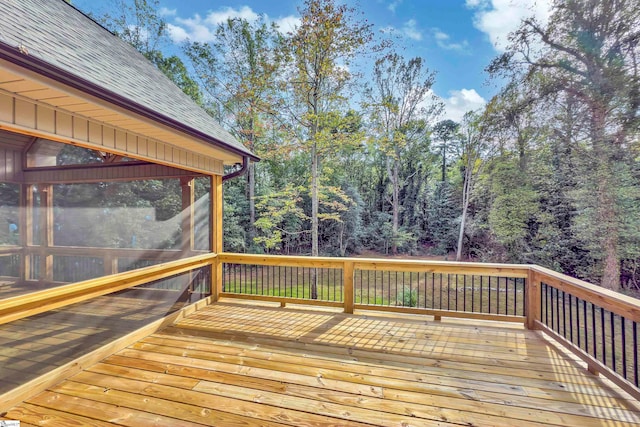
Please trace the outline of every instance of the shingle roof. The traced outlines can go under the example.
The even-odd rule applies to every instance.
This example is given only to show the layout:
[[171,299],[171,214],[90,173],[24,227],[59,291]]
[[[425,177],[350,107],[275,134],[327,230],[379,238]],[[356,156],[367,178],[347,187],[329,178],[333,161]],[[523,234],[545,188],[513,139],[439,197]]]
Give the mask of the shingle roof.
[[187,96],[150,62],[134,48],[99,25],[63,0],[1,0],[0,5],[0,43],[16,49],[23,45],[28,51],[28,58],[35,58],[104,90],[116,94],[131,103],[144,109],[152,110],[155,114],[167,118],[169,123],[175,123],[206,137],[208,142],[226,147],[239,154],[254,156],[239,142]]

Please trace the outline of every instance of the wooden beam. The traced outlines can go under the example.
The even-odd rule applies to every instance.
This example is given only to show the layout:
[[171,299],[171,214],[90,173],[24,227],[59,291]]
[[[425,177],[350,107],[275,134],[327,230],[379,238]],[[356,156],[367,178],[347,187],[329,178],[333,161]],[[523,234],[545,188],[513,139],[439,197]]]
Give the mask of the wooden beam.
[[195,237],[194,233],[195,221],[195,190],[194,192],[195,180],[193,177],[185,177],[180,178],[181,186],[182,203],[181,240],[181,247],[183,252],[189,252],[194,250]]
[[[20,189],[19,216],[18,233],[19,231],[20,246],[24,248],[25,247],[33,244],[33,185],[21,184]],[[20,269],[20,280],[23,281],[30,279],[31,263],[31,256],[25,252],[24,252],[21,258]]]
[[283,308],[287,304],[295,304],[324,307],[336,307],[338,308],[343,307],[343,303],[331,301],[315,300],[297,298],[261,295],[239,294],[221,292],[218,296],[221,298],[240,299],[258,301],[279,302]]
[[354,310],[354,265],[353,261],[348,260],[344,262],[343,271],[343,284],[344,288],[343,292],[344,312],[352,314]]
[[41,184],[37,186],[40,194],[39,214],[40,236],[40,246],[41,250],[40,257],[40,271],[39,280],[45,282],[51,282],[54,280],[53,273],[53,256],[47,249],[53,245],[54,241],[53,230],[53,186],[50,184]]
[[430,315],[434,316],[434,321],[436,317],[443,317],[469,319],[519,323],[526,323],[526,318],[521,316],[489,314],[446,310],[428,309],[397,306],[383,306],[375,305],[355,304],[354,307],[357,310],[364,310],[399,313],[412,314]]
[[[210,182],[210,216],[211,240],[210,244],[212,252],[219,255],[223,252],[223,188],[222,175],[212,175]],[[222,272],[223,266],[218,255],[212,267],[212,282],[211,287],[213,300],[217,301],[222,291]]]
[[79,165],[39,168],[32,168],[24,171],[24,182],[34,184],[41,182],[56,183],[86,183],[110,181],[123,181],[157,179],[165,179],[201,176],[193,172],[162,165],[144,162],[133,161],[116,163]]
[[527,329],[534,329],[537,327],[537,323],[540,319],[541,299],[541,285],[539,275],[534,271],[530,269],[526,285],[526,307]]

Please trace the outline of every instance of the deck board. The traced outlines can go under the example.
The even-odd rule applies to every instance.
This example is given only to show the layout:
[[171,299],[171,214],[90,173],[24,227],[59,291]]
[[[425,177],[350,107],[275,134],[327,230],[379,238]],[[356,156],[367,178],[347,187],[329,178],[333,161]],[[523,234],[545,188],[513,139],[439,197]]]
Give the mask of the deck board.
[[372,313],[348,315],[325,310],[278,308],[230,302],[207,306],[176,324],[139,341],[10,410],[6,415],[37,426],[56,419],[56,425],[110,424],[129,425],[235,425],[346,426],[354,425],[429,426],[640,426],[640,404],[606,379],[588,373],[583,364],[570,354],[545,340],[540,333],[497,322],[434,321],[416,316],[380,315]]

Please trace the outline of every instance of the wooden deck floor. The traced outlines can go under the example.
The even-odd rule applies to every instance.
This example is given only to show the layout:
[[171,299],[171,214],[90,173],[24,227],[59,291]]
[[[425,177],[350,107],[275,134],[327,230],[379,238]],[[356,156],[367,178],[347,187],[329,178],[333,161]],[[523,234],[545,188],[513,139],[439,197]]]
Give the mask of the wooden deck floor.
[[370,425],[417,426],[422,425],[453,426],[627,426],[640,425],[640,405],[607,381],[587,373],[581,363],[520,326],[486,322],[434,321],[411,317],[402,317],[379,314],[347,315],[324,311],[275,308],[235,303],[218,303],[200,310],[176,324],[146,338],[10,410],[4,418],[21,420],[23,425],[160,425],[181,426],[196,425],[231,426],[254,425],[333,426]]

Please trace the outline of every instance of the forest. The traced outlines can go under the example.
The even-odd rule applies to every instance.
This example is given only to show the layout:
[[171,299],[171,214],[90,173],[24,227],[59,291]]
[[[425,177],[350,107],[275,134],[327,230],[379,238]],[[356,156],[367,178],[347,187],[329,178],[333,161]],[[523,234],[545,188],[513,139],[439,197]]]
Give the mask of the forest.
[[442,259],[539,264],[608,288],[634,294],[640,289],[640,74],[640,3],[633,0],[556,0],[548,24],[526,18],[510,36],[508,49],[486,66],[487,75],[502,86],[482,111],[469,111],[459,123],[442,118],[443,103],[431,91],[437,75],[421,57],[404,57],[393,41],[368,22],[357,7],[334,0],[300,0],[300,25],[286,33],[264,18],[252,22],[235,17],[218,26],[213,43],[185,42],[178,51],[168,48],[167,24],[159,12],[159,0],[119,0],[115,13],[93,16],[107,28],[130,43],[263,160],[251,164],[246,176],[224,183],[224,242],[226,252],[347,256],[360,255],[437,256]]

